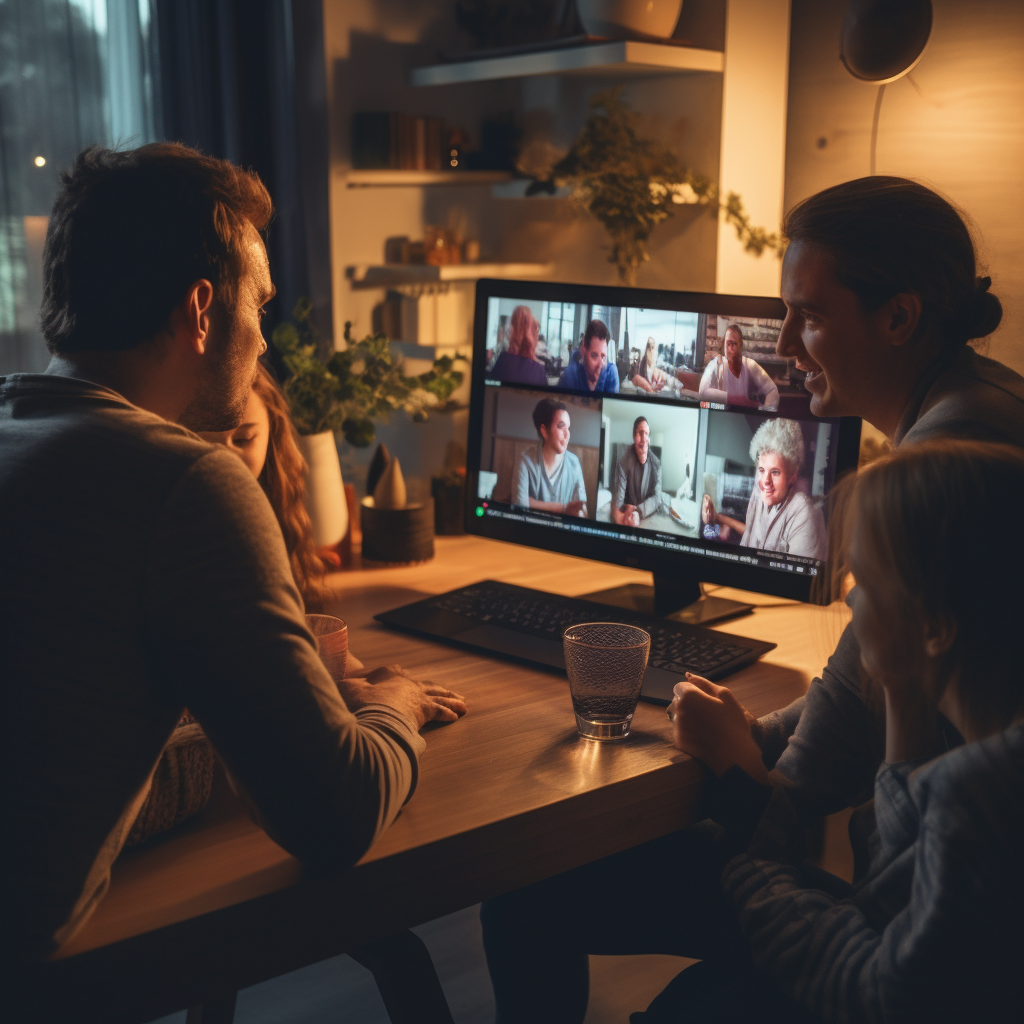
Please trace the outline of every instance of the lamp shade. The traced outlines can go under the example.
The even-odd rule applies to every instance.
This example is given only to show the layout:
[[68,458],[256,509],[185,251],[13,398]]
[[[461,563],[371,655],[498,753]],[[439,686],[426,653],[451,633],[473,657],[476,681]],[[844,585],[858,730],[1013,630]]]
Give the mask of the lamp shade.
[[932,25],[932,5],[930,0],[850,0],[841,33],[841,58],[846,68],[854,77],[867,82],[883,84],[893,81],[912,69],[921,58],[929,38]]

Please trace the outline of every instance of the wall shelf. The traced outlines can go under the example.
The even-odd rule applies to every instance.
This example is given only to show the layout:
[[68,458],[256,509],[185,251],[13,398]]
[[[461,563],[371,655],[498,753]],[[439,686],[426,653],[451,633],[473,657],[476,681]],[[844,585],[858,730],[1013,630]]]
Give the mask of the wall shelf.
[[353,287],[359,289],[476,281],[481,278],[529,278],[544,277],[552,272],[554,266],[544,263],[464,263],[439,266],[424,264],[413,264],[357,265],[348,267],[346,273]]
[[441,171],[377,169],[363,170],[354,169],[343,172],[341,176],[348,188],[383,187],[456,186],[485,186],[511,182],[514,176],[510,171],[485,171],[463,170]]
[[550,50],[480,58],[416,68],[411,72],[411,85],[416,86],[446,85],[498,79],[556,74],[606,76],[622,75],[631,77],[678,73],[723,72],[725,55],[719,51],[641,41],[623,40],[596,43]]

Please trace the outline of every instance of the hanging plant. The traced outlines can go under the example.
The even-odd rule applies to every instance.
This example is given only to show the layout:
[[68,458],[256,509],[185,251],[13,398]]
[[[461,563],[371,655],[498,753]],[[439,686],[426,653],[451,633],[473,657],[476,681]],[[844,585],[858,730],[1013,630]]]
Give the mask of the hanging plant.
[[638,268],[650,258],[646,246],[654,228],[673,214],[679,204],[700,204],[733,225],[745,250],[759,257],[767,250],[781,255],[785,246],[780,234],[752,225],[739,195],[731,191],[721,200],[717,184],[685,167],[670,149],[639,134],[639,115],[621,98],[622,86],[596,94],[590,101],[591,111],[578,138],[566,155],[545,174],[537,175],[527,191],[527,195],[569,186],[571,198],[601,222],[612,241],[609,261],[615,264],[622,282],[633,286]]
[[451,409],[451,396],[463,381],[463,372],[454,368],[456,361],[466,362],[462,355],[439,357],[427,373],[405,376],[401,357],[392,353],[386,334],[369,335],[358,342],[351,337],[351,322],[345,323],[346,350],[332,352],[326,360],[319,357],[320,340],[309,319],[312,308],[308,299],[300,299],[295,306],[292,321],[276,325],[271,340],[281,354],[289,374],[282,388],[298,433],[309,436],[326,430],[341,431],[348,442],[356,447],[367,447],[375,438],[375,422],[401,408],[416,422],[425,422],[430,412]]

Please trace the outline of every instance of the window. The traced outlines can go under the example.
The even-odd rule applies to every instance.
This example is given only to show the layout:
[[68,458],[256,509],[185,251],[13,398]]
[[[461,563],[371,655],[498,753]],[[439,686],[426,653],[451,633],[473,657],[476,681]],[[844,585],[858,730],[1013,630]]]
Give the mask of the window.
[[42,251],[48,217],[57,188],[59,171],[70,166],[76,154],[88,145],[135,146],[159,138],[157,52],[152,12],[156,0],[0,0],[0,297],[0,373],[41,371],[49,360],[38,325],[42,288]]

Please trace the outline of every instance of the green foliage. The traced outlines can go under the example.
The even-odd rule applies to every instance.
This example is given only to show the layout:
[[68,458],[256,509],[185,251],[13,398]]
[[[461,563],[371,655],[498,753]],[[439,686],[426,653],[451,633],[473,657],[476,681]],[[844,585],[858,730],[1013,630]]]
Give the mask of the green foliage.
[[609,234],[612,243],[609,261],[615,264],[623,283],[635,285],[637,269],[649,258],[647,243],[654,228],[673,214],[677,205],[698,203],[723,216],[734,227],[746,250],[759,256],[767,249],[781,254],[784,248],[780,235],[752,225],[739,196],[731,191],[721,203],[716,184],[685,167],[671,150],[639,135],[639,116],[621,99],[621,87],[595,94],[590,103],[592,111],[572,148],[551,170],[549,183],[537,183],[535,192],[546,186],[570,186],[573,199],[598,219]]
[[304,297],[295,305],[292,322],[282,322],[273,331],[272,339],[290,373],[282,387],[297,429],[304,436],[326,430],[341,431],[348,442],[356,447],[368,447],[375,438],[375,421],[385,419],[395,410],[404,409],[416,423],[425,421],[430,411],[444,411],[450,407],[451,396],[463,380],[463,371],[454,368],[457,361],[466,362],[461,355],[436,359],[431,370],[419,375],[405,376],[401,358],[391,353],[389,339],[383,334],[368,335],[358,342],[351,338],[351,322],[345,323],[346,350],[332,352],[326,362],[318,356],[319,336],[309,321],[312,305]]

